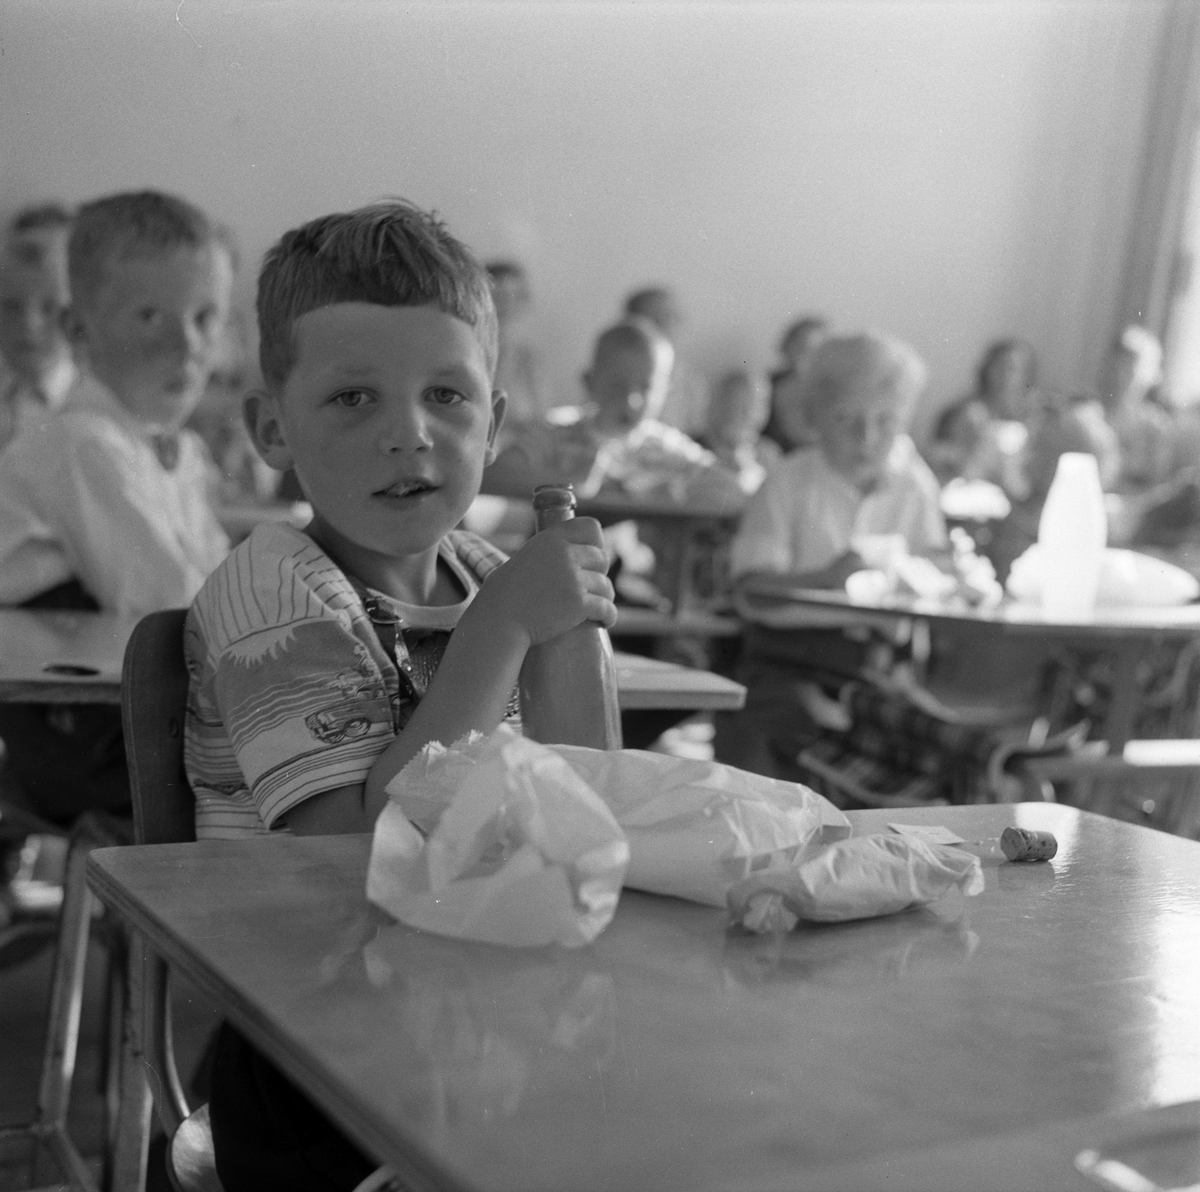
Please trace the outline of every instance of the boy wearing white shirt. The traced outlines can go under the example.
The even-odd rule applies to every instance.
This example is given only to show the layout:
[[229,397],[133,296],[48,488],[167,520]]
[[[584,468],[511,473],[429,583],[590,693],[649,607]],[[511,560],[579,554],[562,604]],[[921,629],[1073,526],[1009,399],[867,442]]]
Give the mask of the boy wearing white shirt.
[[[180,429],[204,391],[228,309],[232,276],[232,257],[214,225],[198,209],[173,196],[143,192],[109,196],[81,208],[67,248],[72,305],[65,320],[84,373],[57,413],[25,429],[0,457],[0,603],[28,607],[98,609],[129,614],[187,605],[229,547],[209,502],[210,464],[196,435]],[[129,800],[119,716],[113,708],[6,705],[0,707],[0,735],[8,746],[8,764],[25,795],[42,815],[65,822],[85,808],[121,808]]]

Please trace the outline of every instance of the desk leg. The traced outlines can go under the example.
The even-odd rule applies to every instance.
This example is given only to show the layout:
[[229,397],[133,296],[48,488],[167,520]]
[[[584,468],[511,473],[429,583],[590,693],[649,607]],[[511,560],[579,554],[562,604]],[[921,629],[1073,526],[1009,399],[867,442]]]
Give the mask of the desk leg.
[[140,932],[131,932],[128,953],[127,1000],[123,1025],[120,1105],[116,1126],[111,1187],[115,1192],[142,1192],[146,1182],[151,1114],[153,1104],[146,1066],[146,1040],[148,1035],[147,994],[155,960]]
[[1144,644],[1136,641],[1121,642],[1114,650],[1114,675],[1109,707],[1104,728],[1104,736],[1109,744],[1110,752],[1116,756],[1122,751],[1126,742],[1133,736],[1142,694],[1138,681],[1137,670],[1138,664],[1146,651]]

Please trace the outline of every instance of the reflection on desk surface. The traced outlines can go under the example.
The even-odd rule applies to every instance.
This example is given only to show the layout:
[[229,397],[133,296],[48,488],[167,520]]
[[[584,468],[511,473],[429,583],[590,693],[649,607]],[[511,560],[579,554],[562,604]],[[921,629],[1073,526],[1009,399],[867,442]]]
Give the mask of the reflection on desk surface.
[[[1200,845],[1050,803],[849,813],[856,833],[885,830],[887,822],[942,823],[971,841],[994,837],[1009,823],[1053,831],[1063,846],[1051,863],[1020,866],[992,857],[985,865],[987,889],[976,899],[953,894],[929,909],[859,923],[808,926],[772,940],[731,931],[721,910],[625,890],[611,926],[588,948],[517,950],[442,939],[388,922],[366,904],[363,889],[369,838],[281,838],[104,851],[91,855],[94,883],[211,993],[238,1025],[249,1026],[293,1076],[323,1074],[315,1089],[381,1158],[426,1154],[453,1186],[505,1190],[579,1187],[792,1189],[860,1186],[823,1178],[821,1167],[947,1146],[1200,1096],[1200,890],[1194,876]],[[1067,1137],[1039,1162],[1069,1167],[1076,1148]]]

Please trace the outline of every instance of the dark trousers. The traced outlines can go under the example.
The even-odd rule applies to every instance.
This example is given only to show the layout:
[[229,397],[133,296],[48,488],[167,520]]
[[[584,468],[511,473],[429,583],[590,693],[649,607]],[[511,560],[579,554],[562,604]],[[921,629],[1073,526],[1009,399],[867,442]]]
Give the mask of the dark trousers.
[[[0,737],[6,749],[5,774],[16,788],[14,794],[29,810],[58,825],[68,827],[81,813],[95,809],[124,815],[130,810],[130,793],[119,707],[95,704],[26,704],[0,703]],[[98,611],[100,605],[73,579],[26,602],[21,608]]]
[[225,1192],[349,1192],[378,1166],[349,1141],[296,1087],[226,1022],[217,1035],[212,1065],[210,1115],[217,1172]]
[[770,630],[751,626],[747,631],[733,677],[747,688],[746,706],[738,712],[715,714],[715,759],[753,772],[790,781],[808,781],[805,772],[795,763],[798,753],[825,735],[805,709],[797,692],[802,683],[815,683],[830,694],[859,674],[870,648],[867,642],[856,640],[836,629]]

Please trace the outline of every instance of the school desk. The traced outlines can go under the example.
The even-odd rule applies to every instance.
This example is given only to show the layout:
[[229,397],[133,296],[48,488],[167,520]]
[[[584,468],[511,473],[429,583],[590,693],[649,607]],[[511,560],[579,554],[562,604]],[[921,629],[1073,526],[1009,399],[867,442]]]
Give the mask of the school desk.
[[[13,702],[70,703],[93,702],[119,704],[121,668],[126,643],[137,619],[99,613],[54,612],[5,609],[0,610],[0,700]],[[619,698],[622,709],[730,710],[743,706],[745,691],[739,684],[715,674],[647,658],[617,653]]]
[[[1081,673],[1091,658],[1101,658],[1110,675],[1107,684],[1111,693],[1105,716],[1092,735],[1107,741],[1111,750],[1117,753],[1134,734],[1146,693],[1141,672],[1156,650],[1178,651],[1183,644],[1200,638],[1200,604],[1166,607],[1101,607],[1085,619],[1068,621],[1045,616],[1039,606],[1006,600],[992,609],[969,608],[965,604],[929,598],[883,597],[873,602],[852,602],[844,592],[796,589],[783,596],[740,596],[737,611],[747,621],[777,635],[782,646],[789,631],[802,627],[894,626],[903,620],[925,622],[935,636],[939,629],[971,634],[990,649],[1022,650],[1025,657],[1046,660],[1056,652],[1066,657],[1065,681],[1072,680],[1071,666]],[[986,686],[986,672],[975,675]]]
[[580,516],[592,516],[605,525],[628,520],[655,527],[659,531],[653,544],[659,559],[655,577],[675,616],[691,612],[698,602],[693,573],[701,564],[716,572],[721,565],[703,557],[704,553],[722,550],[731,537],[744,508],[744,500],[733,502],[673,502],[660,498],[636,498],[617,493],[580,500],[577,511]]
[[258,525],[271,522],[282,523],[301,529],[312,520],[312,507],[308,502],[276,500],[262,501],[245,500],[238,502],[224,502],[217,508],[217,516],[220,523],[235,544],[247,537]]
[[[567,1189],[736,1189],[740,1192],[944,1188],[1096,1191],[1073,1168],[1073,1158],[1154,1107],[1200,1096],[1200,844],[1050,803],[851,812],[855,833],[882,831],[889,822],[944,824],[971,841],[997,837],[1010,824],[1055,832],[1059,854],[1049,863],[983,862],[987,888],[975,899],[951,895],[929,908],[851,924],[801,928],[780,938],[729,931],[723,910],[625,890],[612,923],[591,945],[577,949],[508,949],[444,939],[394,924],[363,896],[369,837],[283,838],[99,850],[87,862],[93,890],[368,1150],[421,1188],[562,1192]],[[133,1113],[124,1140],[145,1146],[139,1115]]]

